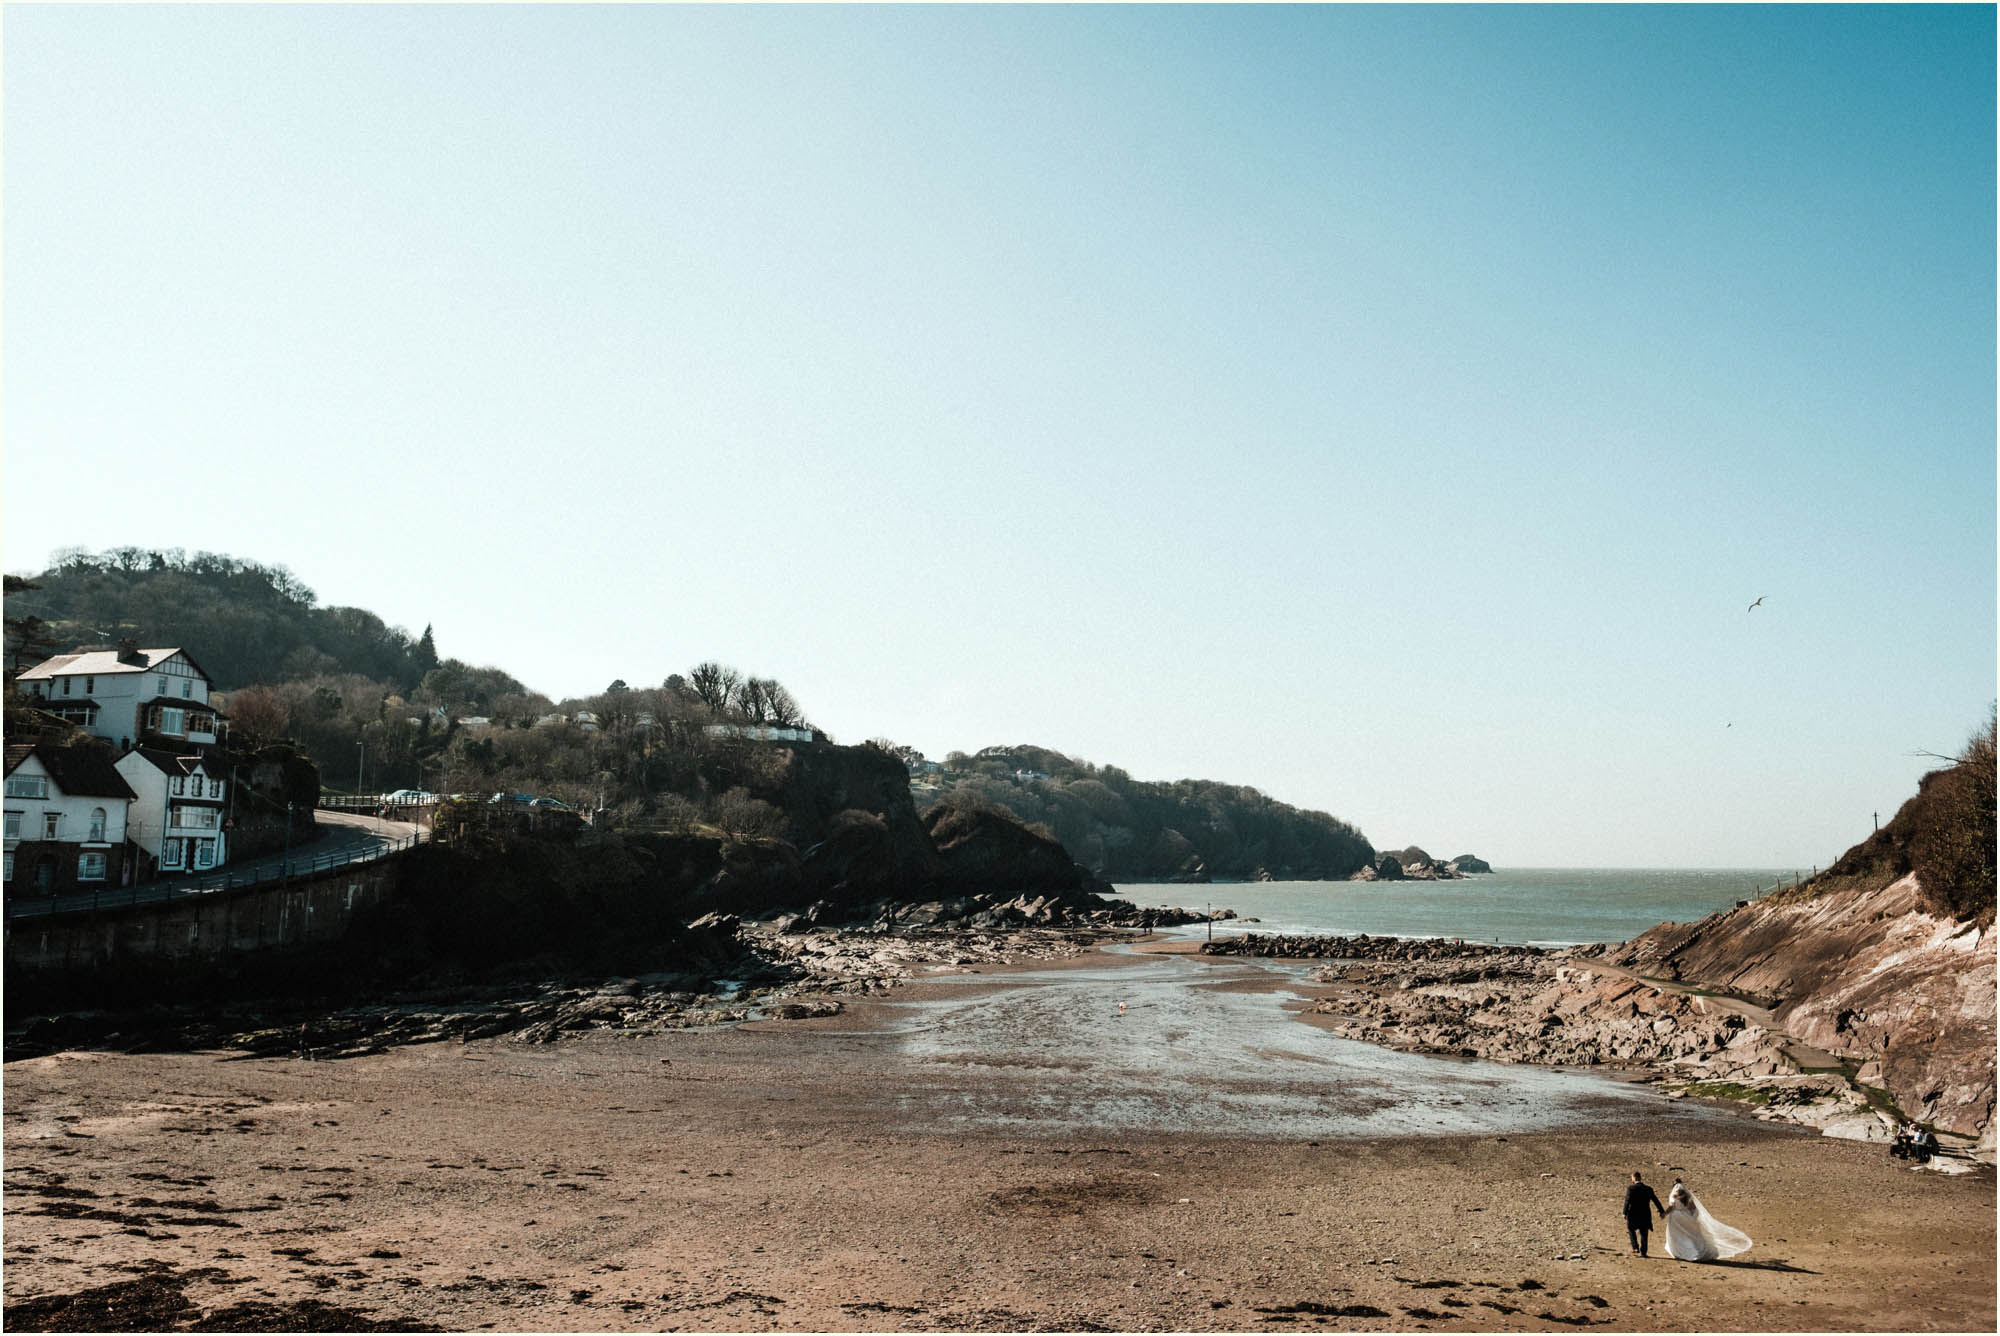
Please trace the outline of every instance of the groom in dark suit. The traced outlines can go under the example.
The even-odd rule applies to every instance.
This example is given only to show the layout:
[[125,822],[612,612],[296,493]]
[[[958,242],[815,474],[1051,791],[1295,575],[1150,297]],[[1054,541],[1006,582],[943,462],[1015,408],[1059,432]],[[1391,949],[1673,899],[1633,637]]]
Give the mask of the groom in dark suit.
[[1642,1257],[1647,1256],[1648,1239],[1652,1223],[1651,1211],[1657,1211],[1664,1217],[1665,1210],[1651,1187],[1643,1183],[1640,1172],[1634,1171],[1625,1192],[1624,1215],[1633,1252]]

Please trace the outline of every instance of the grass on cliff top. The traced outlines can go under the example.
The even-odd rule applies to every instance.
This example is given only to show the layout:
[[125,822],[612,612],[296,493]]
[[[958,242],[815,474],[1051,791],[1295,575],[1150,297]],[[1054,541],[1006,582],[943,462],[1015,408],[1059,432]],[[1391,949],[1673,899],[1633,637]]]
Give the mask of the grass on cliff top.
[[1844,890],[1877,890],[1915,871],[1924,900],[1933,911],[1984,927],[1993,925],[1995,912],[1995,838],[1996,732],[1991,714],[1986,725],[1974,733],[1953,764],[1922,776],[1918,791],[1885,826],[1845,852],[1830,868],[1796,887],[1776,891],[1765,899],[1771,903],[1797,902]]

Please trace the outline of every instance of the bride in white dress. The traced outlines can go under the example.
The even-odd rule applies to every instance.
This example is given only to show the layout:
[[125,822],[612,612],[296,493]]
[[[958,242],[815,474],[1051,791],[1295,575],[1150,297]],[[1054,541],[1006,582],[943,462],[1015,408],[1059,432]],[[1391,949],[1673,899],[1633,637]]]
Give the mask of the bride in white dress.
[[1665,1205],[1663,1222],[1666,1248],[1669,1255],[1682,1261],[1705,1261],[1734,1256],[1750,1248],[1753,1242],[1746,1234],[1715,1220],[1680,1180],[1676,1180]]

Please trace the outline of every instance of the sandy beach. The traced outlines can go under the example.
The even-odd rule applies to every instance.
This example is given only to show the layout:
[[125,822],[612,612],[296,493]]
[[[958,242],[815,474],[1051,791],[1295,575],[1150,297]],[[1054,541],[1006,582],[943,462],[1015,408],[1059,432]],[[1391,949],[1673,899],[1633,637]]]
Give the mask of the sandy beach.
[[[1293,1111],[1303,1092],[1338,1084],[1303,1067],[1330,1038],[1293,1014],[1306,993],[1283,971],[1253,976],[1182,958],[1186,988],[1282,1003],[1289,1046],[1177,1095],[1178,1127],[1119,1092],[1149,1080],[1143,1028],[1208,1005],[1093,1012],[1102,1065],[1024,1042],[952,1044],[970,1014],[1013,1025],[1008,1009],[1066,996],[1149,998],[1140,983],[1159,958],[1099,950],[1071,961],[919,981],[830,1017],[640,1035],[600,1031],[540,1046],[499,1039],[420,1045],[338,1062],[193,1053],[61,1052],[6,1067],[6,1322],[16,1330],[115,1326],[299,1329],[430,1326],[455,1330],[1236,1330],[1287,1327],[1415,1330],[1992,1330],[1995,1318],[1995,1186],[1990,1168],[1952,1179],[1910,1171],[1879,1151],[1579,1076],[1551,1094],[1549,1126],[1519,1115],[1509,1069],[1461,1063],[1437,1076],[1440,1107],[1475,1092],[1434,1135],[1327,1135],[1383,1116],[1367,1091],[1323,1105],[1318,1125]],[[1633,1168],[1662,1188],[1680,1175],[1757,1245],[1734,1263],[1697,1265],[1629,1256],[1617,1204]],[[1201,1052],[1202,1036],[1173,1031],[1167,1052]]]

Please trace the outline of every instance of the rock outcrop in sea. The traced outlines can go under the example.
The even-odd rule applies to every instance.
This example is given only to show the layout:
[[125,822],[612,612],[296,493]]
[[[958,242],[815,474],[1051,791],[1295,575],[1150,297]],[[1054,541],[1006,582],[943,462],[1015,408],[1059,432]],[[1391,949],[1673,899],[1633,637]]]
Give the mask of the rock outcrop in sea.
[[1471,874],[1486,874],[1494,871],[1489,863],[1471,854],[1462,854],[1448,861],[1437,859],[1421,848],[1414,845],[1399,851],[1380,852],[1371,864],[1364,866],[1349,877],[1350,881],[1449,880],[1459,879]]

